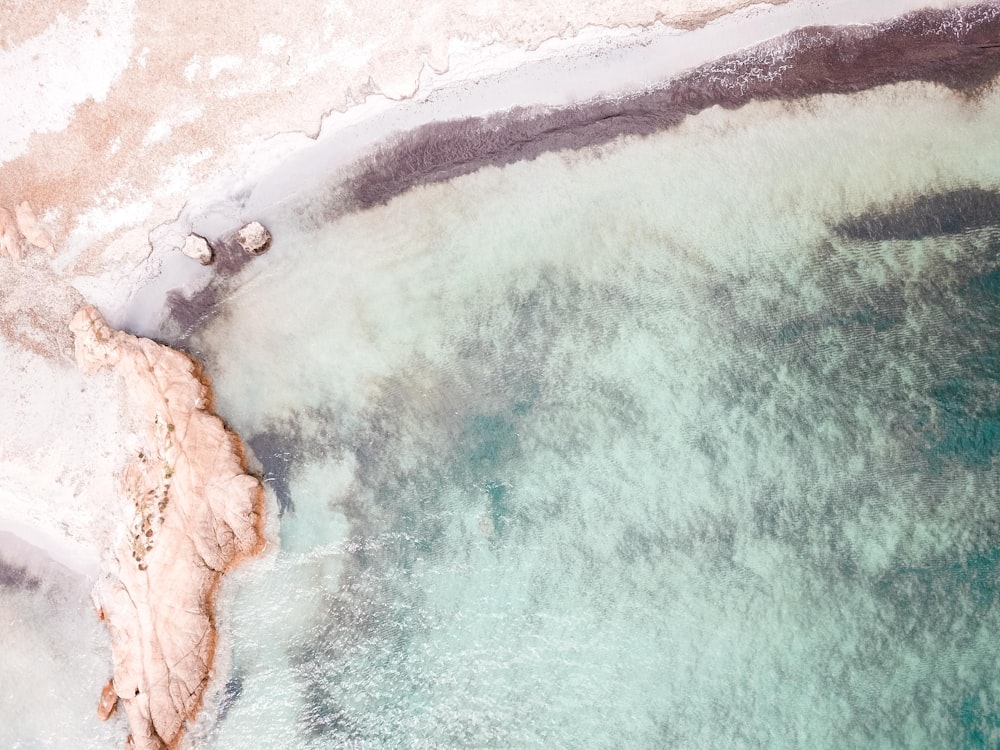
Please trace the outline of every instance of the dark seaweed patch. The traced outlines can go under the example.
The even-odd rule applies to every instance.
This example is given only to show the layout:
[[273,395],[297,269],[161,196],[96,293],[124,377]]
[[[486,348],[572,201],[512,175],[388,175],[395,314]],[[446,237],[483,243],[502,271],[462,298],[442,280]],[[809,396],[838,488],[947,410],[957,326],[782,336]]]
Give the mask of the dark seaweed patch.
[[[398,376],[386,379],[371,405],[339,439],[356,449],[358,502],[349,509],[359,547],[313,639],[294,650],[307,707],[301,717],[306,731],[326,739],[392,745],[423,701],[435,698],[419,655],[433,632],[449,626],[428,602],[428,584],[460,586],[464,554],[479,539],[455,519],[475,504],[506,537],[488,548],[500,563],[515,565],[519,551],[555,523],[582,531],[557,551],[586,582],[592,610],[658,602],[663,619],[672,616],[672,579],[662,573],[678,560],[697,581],[698,596],[728,613],[781,608],[788,628],[809,640],[808,666],[817,674],[805,680],[778,644],[771,662],[775,688],[807,682],[851,717],[844,744],[899,747],[891,729],[903,715],[915,715],[937,742],[969,724],[968,737],[994,738],[989,705],[933,695],[942,686],[953,695],[977,695],[991,686],[992,674],[967,672],[981,629],[998,623],[996,490],[985,471],[968,472],[957,455],[937,466],[927,459],[926,431],[913,425],[949,378],[963,376],[987,387],[992,315],[982,311],[995,292],[990,247],[971,244],[941,255],[925,278],[900,278],[899,264],[840,245],[825,245],[795,268],[759,268],[762,286],[719,270],[703,291],[711,324],[697,329],[725,351],[694,384],[706,418],[683,425],[654,423],[635,386],[589,371],[585,359],[565,358],[556,344],[565,337],[603,348],[636,330],[662,338],[677,329],[662,327],[663,310],[635,306],[655,297],[659,279],[646,278],[641,294],[605,283],[585,284],[550,270],[529,286],[498,296],[506,314],[472,311],[452,340],[448,368],[416,360]],[[623,489],[636,473],[659,471],[656,432],[682,428],[693,453],[704,459],[721,502],[665,523],[658,512],[673,501],[670,485],[652,497]],[[529,498],[517,484],[537,450],[607,499],[607,548],[588,546],[577,483]],[[750,746],[767,746],[773,727],[754,725],[752,700],[738,695],[711,707],[722,737],[740,736]],[[926,524],[950,540],[947,554],[902,537],[889,563],[873,571],[865,552],[897,529]],[[642,458],[609,481],[580,461],[608,434],[626,436],[627,451]],[[542,612],[560,574],[557,565],[533,574],[526,597]],[[747,549],[778,555],[782,571],[772,579],[740,560]],[[871,691],[889,674],[913,687],[913,695],[871,701]],[[462,738],[456,746],[489,746],[472,721],[433,734]],[[876,285],[865,283],[867,264],[882,262],[888,271]],[[975,489],[941,500],[954,477]],[[895,431],[877,432],[855,412],[866,411]],[[495,747],[516,744],[501,724],[493,736]],[[411,378],[441,398],[414,399]],[[537,431],[537,419],[559,424],[558,435]],[[884,439],[892,439],[890,459],[879,458]],[[676,481],[683,483],[688,466],[675,463]],[[716,700],[693,692],[682,701]],[[661,714],[651,714],[651,726],[665,726]],[[648,501],[649,514],[635,513],[635,505]],[[907,488],[903,498],[891,494],[897,484]],[[545,731],[528,720],[520,729]],[[972,402],[971,392],[951,397]],[[828,633],[850,633],[842,642]]]
[[[557,520],[576,499],[571,496],[551,497],[527,509],[513,481],[523,470],[525,455],[520,434],[561,384],[540,374],[548,367],[560,367],[549,346],[554,337],[564,335],[567,324],[602,342],[613,340],[612,330],[623,323],[607,310],[629,308],[630,297],[610,285],[585,286],[565,274],[549,271],[527,289],[501,294],[499,304],[514,314],[494,316],[490,310],[477,311],[451,342],[454,367],[442,371],[418,359],[405,368],[405,375],[386,379],[372,404],[342,439],[356,457],[356,501],[348,499],[343,506],[350,518],[355,539],[365,540],[347,561],[341,589],[330,600],[321,636],[291,654],[302,679],[307,706],[300,718],[309,733],[376,743],[393,741],[392,724],[385,719],[378,696],[349,686],[364,684],[366,671],[373,663],[392,664],[394,688],[418,701],[428,688],[422,675],[409,672],[409,654],[420,648],[424,632],[437,623],[428,622],[420,576],[452,566],[449,535],[456,534],[455,518],[471,510],[481,521],[465,544],[471,545],[484,536],[492,553],[502,557],[504,544],[522,542],[527,518],[538,524]],[[594,382],[594,400],[626,425],[635,426],[642,421],[641,406],[631,402],[617,407],[621,392],[607,382]],[[308,434],[300,442],[311,455],[321,450]],[[421,398],[415,398],[409,380],[421,382]],[[598,572],[602,564],[596,556],[591,563]],[[496,331],[496,320],[504,320],[504,330]],[[304,430],[314,424],[308,419],[300,421]],[[552,585],[540,578],[538,587]]]
[[[931,387],[929,408],[919,413],[918,420],[924,432],[929,456],[936,464],[948,458],[956,458],[970,467],[988,467],[1000,452],[1000,266],[977,274],[959,286],[940,319],[951,327],[949,334],[957,349],[952,361],[941,378]],[[988,252],[996,257],[1000,250],[1000,245],[991,242]]]
[[224,719],[233,706],[239,699],[243,692],[243,676],[238,671],[229,677],[224,687],[224,693],[219,705],[218,712],[218,720]]
[[14,589],[37,590],[41,584],[41,580],[29,574],[27,568],[0,559],[0,587]]
[[958,234],[987,227],[1000,225],[1000,192],[972,187],[917,197],[906,205],[884,211],[871,211],[862,215],[839,222],[833,227],[833,231],[845,239],[877,241],[904,240],[914,241],[929,237]]
[[457,463],[462,466],[461,473],[469,472],[481,483],[485,480],[488,485],[491,478],[503,465],[517,458],[519,445],[517,426],[513,420],[502,414],[477,414],[472,416],[463,432],[459,442],[466,454],[465,458]]
[[214,267],[217,273],[224,276],[232,276],[240,272],[252,261],[254,256],[247,253],[238,242],[235,234],[222,236],[214,242],[212,246],[214,253]]
[[285,435],[274,432],[262,432],[251,437],[247,443],[262,465],[264,473],[262,479],[272,487],[279,502],[279,515],[283,515],[286,511],[294,511],[294,503],[289,486],[289,474],[295,447],[295,440]]
[[979,750],[983,748],[998,747],[995,740],[1000,734],[1000,697],[986,691],[977,692],[963,696],[957,711],[961,735],[956,738],[955,747],[961,750]]
[[1000,548],[994,547],[982,552],[956,550],[952,559],[941,558],[924,561],[921,565],[900,567],[875,580],[873,590],[895,616],[895,620],[914,632],[904,634],[910,639],[927,630],[929,621],[933,623],[933,629],[943,633],[952,632],[955,638],[961,638],[961,633],[971,636],[977,629],[966,627],[967,623],[992,615],[1000,602],[1000,590],[997,586],[997,575],[1000,570]]
[[787,343],[805,336],[815,337],[824,327],[852,328],[860,331],[868,330],[877,333],[883,333],[901,324],[904,320],[894,312],[884,312],[874,305],[867,305],[858,309],[839,312],[828,309],[814,316],[797,318],[783,324],[775,331],[775,340],[780,343]]
[[206,323],[216,311],[221,292],[220,286],[213,282],[203,289],[188,295],[176,290],[171,290],[167,295],[166,301],[173,330],[167,336],[176,344],[187,340],[194,331]]
[[215,274],[202,289],[189,293],[178,290],[171,290],[166,297],[168,320],[160,334],[171,346],[185,348],[193,335],[212,320],[220,312],[220,304],[230,292],[239,274],[253,258],[237,243],[236,234],[219,237],[212,244],[214,256],[213,267]]

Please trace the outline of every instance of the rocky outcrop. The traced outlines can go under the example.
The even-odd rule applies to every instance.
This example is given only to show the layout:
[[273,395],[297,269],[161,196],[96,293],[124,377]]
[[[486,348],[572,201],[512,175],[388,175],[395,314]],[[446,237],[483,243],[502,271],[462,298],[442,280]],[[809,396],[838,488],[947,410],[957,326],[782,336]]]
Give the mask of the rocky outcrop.
[[183,254],[193,259],[197,260],[203,265],[207,265],[211,263],[213,259],[213,253],[211,248],[205,238],[195,234],[190,234],[186,239],[182,249]]
[[111,632],[114,664],[112,696],[105,690],[99,711],[105,717],[113,711],[116,695],[133,731],[127,747],[143,750],[175,748],[200,707],[215,655],[216,631],[213,622],[213,596],[223,574],[237,562],[262,550],[263,489],[259,481],[247,473],[241,442],[212,411],[211,389],[198,364],[181,352],[110,328],[95,308],[87,306],[78,311],[72,322],[78,366],[88,373],[110,366],[122,376],[129,404],[138,421],[143,447],[121,475],[121,491],[132,519],[115,544],[104,574],[94,591],[95,606]]
[[20,260],[24,257],[20,234],[17,228],[14,217],[9,211],[0,206],[0,256],[7,255],[14,260]]
[[46,251],[50,254],[54,252],[54,247],[49,235],[42,227],[35,215],[33,207],[28,201],[22,201],[16,208],[15,214],[18,227],[28,244]]
[[253,221],[242,227],[237,233],[236,238],[241,247],[248,253],[252,255],[259,255],[265,252],[270,246],[272,239],[270,232],[263,225],[256,221]]
[[51,254],[54,252],[54,246],[48,233],[42,227],[35,215],[32,205],[27,201],[23,201],[17,205],[13,215],[6,209],[0,206],[0,256],[5,254],[16,260],[20,260],[24,257],[26,248],[35,247],[46,251]]

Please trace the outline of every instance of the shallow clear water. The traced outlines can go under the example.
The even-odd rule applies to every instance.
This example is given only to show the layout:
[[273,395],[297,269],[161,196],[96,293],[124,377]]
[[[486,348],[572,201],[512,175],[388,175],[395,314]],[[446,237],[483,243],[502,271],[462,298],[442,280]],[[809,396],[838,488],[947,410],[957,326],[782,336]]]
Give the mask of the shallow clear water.
[[559,154],[413,191],[384,207],[304,231],[320,208],[269,217],[279,241],[249,272],[219,318],[192,343],[214,376],[220,410],[256,451],[282,504],[281,550],[244,570],[222,604],[231,665],[218,723],[209,715],[196,732],[200,746],[216,748],[631,747],[985,747],[1000,741],[997,455],[1000,450],[1000,221],[963,225],[962,194],[954,194],[954,232],[868,240],[842,223],[872,210],[905,207],[919,196],[1000,183],[996,98],[975,105],[916,85],[859,97],[706,112],[673,132],[580,154]]
[[105,724],[96,720],[96,697],[102,683],[110,677],[110,639],[104,626],[96,619],[89,595],[92,582],[85,576],[54,561],[45,550],[30,545],[10,533],[0,532],[0,704],[3,713],[0,723],[0,747],[11,750],[33,750],[37,748],[97,750],[118,746],[126,732],[124,721],[118,715]]

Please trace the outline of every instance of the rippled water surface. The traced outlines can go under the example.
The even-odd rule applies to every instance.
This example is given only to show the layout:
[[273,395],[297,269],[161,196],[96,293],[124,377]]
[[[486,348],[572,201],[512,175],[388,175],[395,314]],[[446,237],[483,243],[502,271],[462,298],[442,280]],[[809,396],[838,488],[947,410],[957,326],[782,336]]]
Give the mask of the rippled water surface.
[[192,344],[214,372],[220,410],[251,444],[281,505],[281,550],[243,572],[224,602],[224,643],[232,647],[221,721],[202,721],[199,743],[211,748],[450,748],[993,747],[1000,741],[1000,588],[1000,519],[996,469],[1000,444],[1000,153],[996,99],[970,103],[930,87],[913,86],[856,97],[705,112],[671,133],[576,153],[560,153],[412,191],[384,206],[315,227],[323,207],[277,209],[269,219],[279,240]]

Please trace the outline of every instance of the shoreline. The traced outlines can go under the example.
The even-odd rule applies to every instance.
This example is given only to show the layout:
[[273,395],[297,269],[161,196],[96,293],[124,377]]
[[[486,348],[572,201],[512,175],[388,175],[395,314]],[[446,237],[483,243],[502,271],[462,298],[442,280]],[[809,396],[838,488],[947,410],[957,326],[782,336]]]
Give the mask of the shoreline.
[[99,578],[101,559],[85,546],[65,538],[59,538],[44,530],[24,522],[11,519],[0,519],[0,536],[7,535],[16,539],[19,543],[35,550],[39,554],[87,580],[90,585]]
[[[580,100],[587,92],[571,93],[551,83],[580,74],[579,63],[601,68],[613,56],[619,81],[633,76],[639,60],[655,59],[664,45],[686,46],[688,57],[675,49],[661,61],[660,78],[668,71],[690,70],[696,54],[713,59],[717,49],[701,43],[714,37],[721,50],[749,40],[761,29],[771,29],[816,10],[794,0],[781,6],[753,6],[722,17],[696,30],[684,31],[659,25],[654,28],[608,30],[594,27],[573,38],[550,41],[529,52],[510,50],[508,58],[490,57],[496,67],[478,71],[477,77],[461,78],[475,67],[472,60],[455,62],[443,75],[424,74],[426,79],[413,97],[400,102],[373,95],[362,105],[326,117],[315,141],[300,133],[290,137],[302,140],[289,156],[287,148],[276,148],[277,162],[246,195],[242,203],[208,198],[229,193],[237,186],[211,182],[196,190],[173,224],[160,226],[152,255],[160,269],[147,275],[140,288],[123,290],[116,270],[92,297],[99,309],[107,310],[111,324],[142,336],[157,335],[171,291],[204,285],[216,278],[213,267],[204,267],[180,254],[171,243],[183,226],[221,233],[245,219],[265,216],[283,202],[313,190],[329,179],[332,167],[354,165],[375,144],[382,143],[394,133],[411,133],[414,128],[461,114],[507,111],[514,105],[513,96],[527,80],[536,79],[533,86],[524,88],[534,95],[534,106],[556,106],[574,96]],[[66,549],[59,549],[57,537],[40,529],[52,559],[74,561],[74,569],[94,571],[97,561],[77,539],[67,539]],[[894,0],[891,10],[875,11],[859,0],[824,11],[823,21],[882,16],[919,5],[912,0]],[[0,519],[0,528],[37,547],[30,523],[12,516]],[[290,197],[281,198],[293,183],[301,185]],[[955,7],[953,2],[935,2],[933,7]],[[606,88],[611,73],[596,85]]]
[[114,673],[102,694],[98,717],[106,720],[121,702],[132,732],[127,744],[140,750],[159,750],[178,746],[189,722],[198,715],[216,656],[215,595],[223,576],[240,562],[258,555],[265,548],[265,494],[262,482],[248,472],[243,442],[214,411],[212,386],[198,362],[180,351],[109,328],[93,307],[84,306],[72,320],[78,368],[88,375],[110,368],[120,380],[121,392],[134,413],[141,415],[141,451],[125,465],[119,494],[129,518],[125,535],[118,531],[107,565],[94,591],[94,602],[111,635]]
[[[315,143],[234,202],[219,202],[203,212],[204,224],[193,223],[194,231],[224,244],[225,234],[249,219],[268,222],[288,206],[302,210],[312,196],[312,205],[305,212],[317,224],[382,204],[411,189],[465,175],[486,167],[501,167],[551,151],[576,151],[600,146],[622,136],[643,136],[670,129],[713,106],[733,110],[758,101],[796,101],[822,95],[847,95],[887,85],[914,82],[942,85],[967,98],[993,83],[1000,72],[1000,55],[988,43],[1000,25],[1000,8],[982,3],[955,9],[914,11],[874,25],[816,26],[797,28],[725,57],[713,57],[710,62],[658,80],[660,84],[609,98],[591,98],[571,105],[528,104],[500,110],[489,109],[486,94],[467,100],[458,95],[465,89],[442,91],[439,104],[450,109],[414,102],[401,113],[430,119],[418,126],[392,131],[399,118],[359,133],[366,145],[348,148],[339,137],[342,131],[328,130]],[[169,308],[165,318],[185,321],[186,331],[203,319],[232,285],[229,279],[240,269],[221,268],[217,275],[199,274],[206,282],[190,294],[165,289],[166,299],[145,305],[145,310]],[[146,329],[143,335],[165,335],[158,322],[127,315],[126,327]],[[627,51],[647,58],[659,54],[658,44],[637,45]],[[237,219],[226,231],[216,222],[227,214]],[[459,110],[488,112],[460,118],[451,117]],[[622,65],[621,72],[631,74],[635,65]],[[709,26],[689,34],[709,33]],[[341,159],[334,170],[329,159]],[[589,64],[602,65],[600,56]]]
[[[662,86],[673,78],[708,63],[731,57],[769,40],[806,27],[866,25],[885,22],[913,11],[975,6],[975,2],[892,0],[876,8],[863,0],[853,0],[830,7],[817,8],[801,0],[791,0],[780,5],[756,4],[727,14],[700,27],[687,30],[656,23],[645,27],[586,27],[573,37],[548,40],[532,51],[512,50],[498,57],[490,56],[486,68],[471,61],[459,61],[442,74],[422,75],[415,94],[398,101],[379,96],[369,97],[364,104],[324,117],[317,137],[279,160],[276,166],[254,185],[242,209],[244,218],[329,183],[331,171],[352,166],[357,160],[392,137],[405,137],[423,125],[493,115],[519,109],[583,107],[598,100],[617,100]],[[223,201],[199,203],[204,192],[222,194],[226,191],[207,184],[180,212],[198,228],[213,229],[212,220],[227,204]]]
[[973,98],[1000,75],[1000,57],[992,43],[1000,26],[1000,8],[982,3],[962,12],[919,10],[873,26],[808,26],[676,75],[661,86],[613,100],[593,100],[582,105],[537,112],[526,110],[425,126],[377,152],[354,177],[346,192],[347,213],[383,204],[412,187],[444,181],[490,166],[500,167],[553,151],[575,151],[602,146],[619,137],[650,135],[675,128],[688,118],[715,107],[734,111],[755,102],[793,102],[817,96],[853,94],[887,85],[915,82],[942,85],[961,95]]
[[193,232],[216,242],[251,219],[267,223],[282,207],[334,185],[346,183],[367,158],[396,139],[404,140],[416,131],[442,123],[486,117],[519,110],[582,109],[601,102],[636,96],[667,84],[684,73],[807,26],[855,26],[887,21],[921,8],[942,9],[975,5],[966,3],[895,0],[876,9],[859,0],[820,9],[798,0],[779,5],[754,5],[727,14],[691,31],[656,23],[646,27],[585,27],[575,37],[550,39],[530,51],[510,49],[476,64],[475,57],[453,60],[445,72],[438,74],[424,66],[414,95],[398,100],[373,94],[362,104],[324,115],[315,139],[304,133],[283,133],[244,148],[242,180],[228,172],[192,188],[175,221],[159,225],[149,233],[152,250],[148,263],[166,268],[166,272],[152,271],[122,299],[120,286],[95,278],[88,279],[86,297],[99,308],[113,326],[149,337],[157,335],[171,290],[200,288],[213,279],[213,271],[186,259],[173,260],[188,233]]

